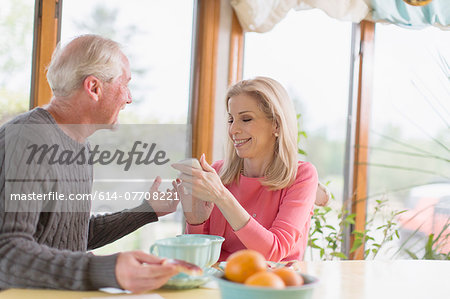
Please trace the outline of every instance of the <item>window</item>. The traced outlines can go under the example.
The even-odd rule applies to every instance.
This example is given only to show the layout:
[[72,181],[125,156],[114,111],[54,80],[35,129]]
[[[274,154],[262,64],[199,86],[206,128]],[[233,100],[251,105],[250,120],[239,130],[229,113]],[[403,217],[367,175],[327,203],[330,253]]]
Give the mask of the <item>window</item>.
[[[319,176],[319,180],[324,183],[330,181],[329,189],[337,199],[330,204],[338,210],[342,204],[343,185],[344,181],[343,175],[346,129],[350,61],[351,33],[351,23],[338,21],[330,18],[320,10],[315,9],[301,12],[291,11],[285,19],[269,32],[262,34],[248,32],[245,36],[244,65],[244,79],[256,76],[266,76],[274,78],[282,84],[287,90],[296,107],[297,114],[301,114],[300,119],[300,130],[306,132],[308,138],[300,137],[300,148],[307,152],[306,156],[299,156],[299,160],[307,160],[316,166]],[[305,259],[312,258],[307,250]],[[326,223],[333,225],[337,226],[337,223]]]
[[126,108],[121,114],[121,123],[187,123],[192,30],[193,14],[193,1],[175,0],[167,1],[161,0],[144,2],[137,0],[124,1],[114,0],[109,1],[107,6],[104,1],[96,0],[65,0],[63,4],[61,41],[66,42],[78,35],[92,33],[111,38],[124,46],[124,51],[130,61],[132,76],[130,86],[134,103]]
[[[133,103],[120,113],[119,121],[123,124],[187,124],[188,117],[191,47],[194,5],[194,1],[178,0],[164,1],[166,0],[146,1],[132,0],[128,1],[110,0],[106,6],[105,1],[95,0],[65,0],[63,4],[61,42],[65,43],[75,36],[89,33],[98,34],[112,39],[122,44],[124,53],[129,57],[132,76],[130,87],[133,98]],[[159,222],[144,227],[116,242],[97,250],[96,253],[105,254],[124,250],[139,249],[147,251],[155,240],[180,234],[182,230],[181,226],[182,212],[178,212],[162,218]],[[93,189],[101,188],[100,184],[94,180]],[[152,182],[148,182],[148,190]],[[127,183],[121,182],[116,185]]]
[[[401,239],[381,254],[387,258],[408,257],[404,249],[408,249],[419,257],[423,257],[426,238],[432,233],[438,235],[450,218],[448,199],[450,195],[450,87],[449,83],[450,45],[450,33],[431,27],[419,31],[401,28],[397,26],[377,24],[375,40],[375,61],[372,112],[370,133],[369,170],[369,187],[368,218],[373,217],[377,200],[387,200],[388,206],[374,217],[375,227],[386,223],[391,211],[408,210],[393,219],[400,224]],[[437,252],[450,252],[448,236],[446,240],[439,241],[435,244]],[[449,229],[443,235],[450,234]]]
[[0,11],[0,125],[1,125],[16,115],[28,110],[30,99],[32,47],[33,39],[34,0],[6,0],[2,2],[2,8]]

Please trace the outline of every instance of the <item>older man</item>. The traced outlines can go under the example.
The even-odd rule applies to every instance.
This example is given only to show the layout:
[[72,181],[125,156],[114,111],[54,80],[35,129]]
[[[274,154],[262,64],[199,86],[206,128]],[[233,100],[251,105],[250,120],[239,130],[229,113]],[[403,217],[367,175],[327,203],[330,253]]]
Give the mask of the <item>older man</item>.
[[[107,256],[98,256],[85,252],[112,242],[167,213],[155,213],[157,202],[150,205],[145,201],[136,208],[104,216],[90,217],[90,202],[76,203],[68,206],[68,210],[62,211],[60,202],[44,203],[38,201],[27,203],[26,210],[16,210],[7,206],[8,194],[15,192],[23,194],[87,194],[92,191],[92,164],[84,163],[69,165],[58,163],[47,167],[38,163],[20,163],[24,155],[22,151],[35,138],[45,144],[57,144],[67,151],[89,150],[89,145],[85,139],[101,126],[115,126],[121,109],[132,102],[128,84],[131,78],[129,62],[116,42],[94,35],[85,35],[74,39],[64,47],[56,49],[49,67],[47,77],[54,94],[50,104],[44,108],[37,108],[18,116],[0,129],[0,288],[47,288],[85,290],[106,287],[116,287],[140,292],[160,287],[177,272],[173,266],[163,265],[160,258],[138,251],[120,253]],[[34,133],[24,137],[22,129],[8,135],[8,129],[30,124]],[[40,133],[36,128],[42,125],[49,125],[53,128]],[[157,190],[160,179],[151,188]],[[14,171],[14,180],[10,179],[10,171]]]

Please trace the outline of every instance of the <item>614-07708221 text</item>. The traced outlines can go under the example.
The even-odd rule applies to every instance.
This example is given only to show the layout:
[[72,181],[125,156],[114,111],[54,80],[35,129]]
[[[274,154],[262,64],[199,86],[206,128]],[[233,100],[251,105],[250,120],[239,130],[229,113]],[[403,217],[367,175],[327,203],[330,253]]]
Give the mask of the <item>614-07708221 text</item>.
[[142,199],[149,200],[179,200],[178,193],[176,192],[141,192],[137,191],[125,192],[109,192],[95,191],[90,194],[71,194],[67,195],[59,192],[39,193],[30,193],[18,194],[20,193],[10,194],[10,200],[13,201],[52,201],[81,201],[85,200],[96,201],[96,200],[105,201],[123,200],[132,201],[141,201]]

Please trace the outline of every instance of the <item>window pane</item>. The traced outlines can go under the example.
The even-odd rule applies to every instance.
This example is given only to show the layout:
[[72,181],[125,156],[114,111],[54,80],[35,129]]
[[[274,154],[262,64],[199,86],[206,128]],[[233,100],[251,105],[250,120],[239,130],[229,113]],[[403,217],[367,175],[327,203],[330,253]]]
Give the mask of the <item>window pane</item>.
[[[130,60],[132,79],[130,83],[130,88],[133,98],[133,103],[120,113],[119,122],[123,124],[186,124],[188,117],[191,46],[193,20],[194,0],[155,0],[149,1],[131,0],[127,1],[115,0],[106,1],[96,0],[64,0],[63,4],[61,41],[65,43],[74,37],[82,34],[93,33],[108,37],[122,44],[124,52]],[[98,250],[97,253],[105,254],[123,250],[140,249],[148,251],[150,246],[155,240],[180,234],[182,230],[181,222],[182,214],[180,210],[154,223],[144,227],[116,242]],[[93,190],[101,189],[101,183],[94,181]],[[99,205],[93,202],[93,211],[99,211]],[[152,182],[148,182],[148,191]],[[117,184],[127,184],[125,181]],[[120,192],[120,186],[116,187]]]
[[[253,33],[247,33],[245,37],[244,68],[244,78],[249,78],[255,76],[267,76],[278,80],[288,91],[295,104],[297,113],[301,114],[300,121],[300,130],[307,132],[307,138],[300,136],[300,147],[307,152],[307,156],[299,156],[299,160],[306,160],[312,162],[317,168],[320,181],[324,183],[330,181],[329,188],[337,199],[329,204],[337,211],[342,204],[344,155],[345,149],[347,105],[348,100],[351,35],[351,23],[338,21],[330,18],[320,10],[293,11],[271,31],[263,34]],[[337,214],[329,217],[329,224],[338,227]],[[309,248],[305,255],[305,259],[311,259]]]
[[191,45],[193,14],[193,0],[158,0],[148,1],[132,0],[128,1],[112,0],[107,2],[99,0],[64,0],[63,5],[62,30],[61,41],[66,42],[78,35],[90,33],[99,34],[119,42],[124,46],[124,51],[130,60],[132,76],[130,87],[133,97],[133,104],[128,106],[120,115],[120,123],[187,123],[187,117],[189,93]]
[[4,123],[16,115],[29,110],[29,103],[31,80],[32,47],[33,39],[34,0],[3,0],[0,11],[0,125]]
[[[450,100],[449,68],[450,60],[450,33],[431,27],[420,31],[404,29],[393,25],[376,25],[375,48],[374,91],[373,97],[369,162],[369,219],[374,218],[374,227],[387,223],[393,211],[409,210],[393,219],[400,224],[401,239],[391,244],[380,254],[387,258],[408,257],[404,249],[409,249],[417,254],[419,258],[423,257],[426,238],[431,233],[438,235],[450,218]],[[377,200],[387,200],[388,206],[374,215]],[[437,251],[446,252],[450,250],[448,240],[442,240],[440,247]],[[381,237],[384,232],[382,228],[375,232]],[[407,242],[403,248],[397,252],[403,242]],[[411,234],[415,235],[407,241]],[[443,233],[448,234],[450,229]]]

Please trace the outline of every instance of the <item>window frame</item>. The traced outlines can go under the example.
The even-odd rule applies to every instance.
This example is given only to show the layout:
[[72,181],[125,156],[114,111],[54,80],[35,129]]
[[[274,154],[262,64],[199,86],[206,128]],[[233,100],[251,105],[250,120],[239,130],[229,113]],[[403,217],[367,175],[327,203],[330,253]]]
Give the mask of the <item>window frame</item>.
[[52,54],[60,39],[61,25],[62,0],[35,0],[35,6],[34,29],[32,63],[32,68],[30,96],[30,109],[48,104],[52,97],[52,92],[46,78],[46,69],[50,62]]

